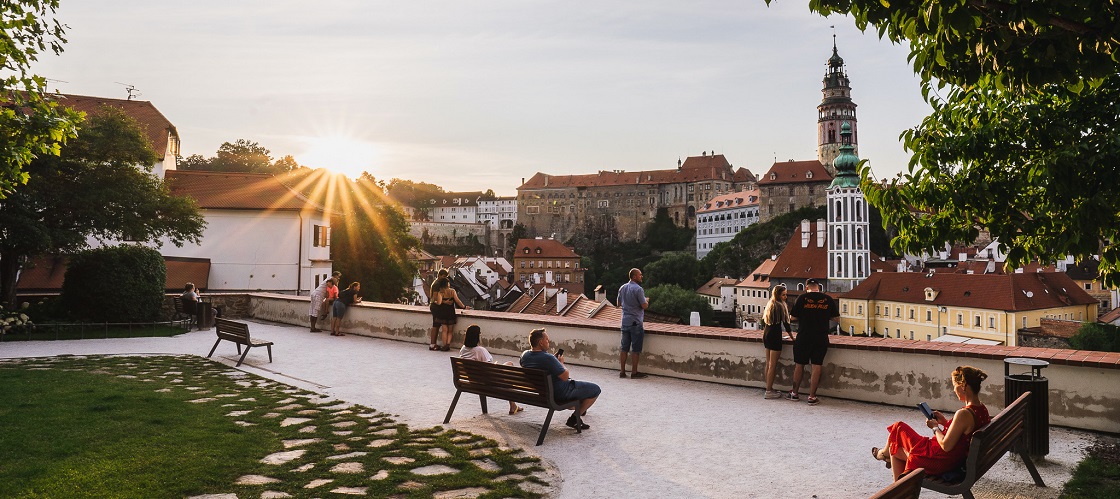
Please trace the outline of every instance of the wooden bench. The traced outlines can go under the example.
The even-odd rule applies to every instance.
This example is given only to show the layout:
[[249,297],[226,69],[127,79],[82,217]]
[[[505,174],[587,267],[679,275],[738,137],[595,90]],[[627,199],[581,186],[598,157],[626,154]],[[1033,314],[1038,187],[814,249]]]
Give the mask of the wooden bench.
[[[971,489],[974,483],[981,477],[1008,451],[1022,438],[1025,428],[1027,406],[1031,393],[1025,392],[996,416],[984,427],[974,431],[965,465],[965,477],[959,482],[947,482],[936,476],[927,476],[922,483],[922,487],[938,492],[951,495],[961,494],[967,499],[974,499]],[[1036,486],[1046,487],[1033,462],[1024,449],[1017,452],[1033,478]]]
[[870,497],[870,499],[917,499],[920,494],[925,473],[924,467],[913,470],[891,484]]
[[[243,362],[249,351],[253,347],[264,346],[268,349],[269,362],[272,362],[272,356],[271,347],[274,342],[251,338],[247,324],[220,318],[216,320],[216,334],[218,338],[213,347],[207,356],[208,359],[212,356],[218,345],[223,339],[235,343],[237,349],[237,353],[241,355],[235,367],[239,367]],[[241,347],[243,344],[246,350],[242,354]]]
[[[536,443],[537,447],[542,444],[555,411],[572,409],[578,406],[579,401],[575,400],[560,404],[556,403],[553,394],[553,386],[549,374],[545,371],[452,357],[453,381],[457,390],[443,424],[448,424],[461,395],[465,392],[479,395],[483,415],[487,413],[487,397],[492,397],[513,402],[545,408],[549,410]],[[579,428],[576,433],[582,433]]]

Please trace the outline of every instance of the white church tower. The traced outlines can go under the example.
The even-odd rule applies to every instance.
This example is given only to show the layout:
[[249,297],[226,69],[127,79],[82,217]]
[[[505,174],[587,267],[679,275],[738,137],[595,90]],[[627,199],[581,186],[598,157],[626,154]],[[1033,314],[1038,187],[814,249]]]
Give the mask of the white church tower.
[[852,141],[852,125],[845,121],[841,126],[841,144],[838,155],[834,161],[836,172],[835,178],[827,190],[829,236],[828,241],[828,291],[841,293],[849,291],[869,276],[870,262],[868,207],[860,186],[860,179],[856,169],[860,161],[854,152]]

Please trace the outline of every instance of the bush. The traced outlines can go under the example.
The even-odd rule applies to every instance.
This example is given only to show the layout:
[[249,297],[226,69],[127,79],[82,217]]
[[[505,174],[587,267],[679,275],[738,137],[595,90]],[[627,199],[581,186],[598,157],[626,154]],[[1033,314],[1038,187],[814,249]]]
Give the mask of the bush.
[[691,312],[695,311],[700,313],[701,325],[714,325],[713,318],[713,311],[706,298],[696,293],[692,290],[687,290],[675,285],[661,285],[649,289],[646,294],[650,301],[648,310],[655,313],[679,317],[682,324],[689,324]]
[[159,320],[162,309],[166,276],[166,266],[158,250],[136,246],[117,246],[100,248],[81,252],[72,257],[65,275],[61,295],[62,304],[72,316],[80,320],[99,322],[146,322]]
[[1109,324],[1105,324],[1092,322],[1087,322],[1082,325],[1077,334],[1070,338],[1069,342],[1074,349],[1081,350],[1087,350],[1109,352],[1120,352],[1120,327]]

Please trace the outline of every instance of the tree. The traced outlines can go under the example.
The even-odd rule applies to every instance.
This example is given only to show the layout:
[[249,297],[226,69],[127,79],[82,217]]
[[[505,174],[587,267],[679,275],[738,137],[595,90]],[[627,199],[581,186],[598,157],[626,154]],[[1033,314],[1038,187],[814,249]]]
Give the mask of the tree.
[[1110,324],[1105,324],[1094,322],[1087,322],[1082,325],[1074,336],[1070,338],[1070,345],[1074,348],[1080,350],[1088,350],[1110,352],[1120,352],[1120,327]]
[[689,249],[689,244],[695,235],[695,230],[677,226],[669,216],[667,208],[658,208],[654,220],[647,224],[643,241],[654,251],[681,251]]
[[350,183],[347,195],[339,196],[342,209],[332,210],[338,215],[332,218],[332,255],[334,269],[342,271],[347,281],[357,281],[362,283],[362,295],[366,300],[391,303],[399,301],[408,292],[417,269],[415,265],[409,258],[409,251],[419,247],[419,241],[409,234],[409,224],[403,212],[387,199],[379,186],[370,179],[363,178]]
[[410,234],[409,224],[404,214],[394,202],[385,195],[383,184],[365,172],[356,180],[321,169],[300,168],[280,177],[287,185],[333,213],[331,224],[331,254],[334,269],[342,272],[346,281],[343,286],[354,281],[362,282],[362,293],[366,301],[397,302],[408,294],[417,267],[409,258],[409,251],[419,247],[419,241]]
[[85,248],[89,237],[105,240],[114,239],[138,242],[156,242],[165,237],[178,247],[187,241],[198,242],[205,223],[193,200],[172,196],[163,182],[150,173],[150,167],[158,158],[137,123],[116,108],[104,107],[82,125],[80,135],[68,143],[60,156],[38,157],[27,166],[31,178],[26,185],[15,190],[0,205],[0,302],[12,304],[15,298],[16,277],[21,266],[28,258],[42,254],[71,252]]
[[1111,286],[1120,284],[1120,182],[1115,182],[1120,156],[1118,136],[1120,96],[1120,21],[1117,8],[1105,1],[1026,3],[965,0],[950,1],[811,0],[809,8],[822,14],[851,13],[861,30],[874,25],[881,37],[910,44],[910,59],[922,81],[922,92],[933,111],[920,125],[901,134],[906,148],[913,153],[908,171],[884,187],[873,181],[866,166],[862,171],[864,189],[871,203],[882,210],[884,222],[899,230],[891,245],[897,250],[915,253],[940,247],[947,241],[972,241],[981,227],[986,228],[1008,254],[1008,266],[1021,266],[1033,260],[1051,261],[1068,255],[1083,260],[1099,253],[1101,278]]
[[776,217],[768,221],[751,225],[739,232],[731,241],[717,244],[701,261],[699,273],[704,276],[720,276],[724,275],[738,277],[746,276],[756,268],[763,260],[781,252],[789,241],[801,220],[817,220],[827,217],[827,209],[823,207],[806,207]]
[[694,290],[701,284],[707,281],[707,277],[699,272],[700,264],[691,253],[684,252],[672,252],[664,254],[658,259],[647,265],[642,271],[646,281],[645,284],[652,287],[664,284],[672,284],[690,290]]
[[682,324],[689,324],[691,312],[700,312],[701,324],[708,325],[712,323],[713,311],[707,299],[692,291],[671,284],[652,287],[645,293],[650,301],[648,310],[655,313],[679,317]]
[[[67,268],[60,297],[64,308],[71,316],[79,319],[100,322],[145,322],[158,320],[163,308],[166,277],[166,267],[163,257],[154,249],[139,246],[126,245],[111,247],[104,247],[80,252],[72,257]],[[106,293],[103,286],[108,282],[113,283],[113,293]]]
[[277,174],[285,173],[303,168],[307,168],[298,163],[292,155],[285,155],[274,162],[271,166],[270,171]]
[[520,223],[516,223],[507,238],[505,257],[511,262],[512,262],[518,241],[528,237],[528,232],[526,227]]
[[216,171],[237,172],[272,173],[272,159],[270,155],[270,151],[254,141],[249,141],[245,139],[239,139],[232,143],[226,141],[220,146],[215,157],[210,162],[210,169]]
[[67,108],[60,106],[54,97],[46,95],[46,79],[31,73],[30,66],[37,61],[40,53],[48,50],[57,55],[63,50],[65,28],[53,17],[59,5],[59,0],[14,0],[5,2],[0,7],[0,65],[4,72],[0,79],[0,173],[0,198],[8,195],[14,188],[27,182],[30,174],[24,170],[35,158],[59,154],[61,145],[75,134],[80,115]]
[[388,196],[403,205],[418,208],[424,208],[418,205],[418,201],[435,197],[437,197],[445,192],[443,188],[437,185],[423,182],[417,182],[396,178],[392,178],[385,188]]
[[185,158],[177,158],[177,163],[176,167],[178,170],[193,171],[210,170],[210,160],[198,154],[193,154]]

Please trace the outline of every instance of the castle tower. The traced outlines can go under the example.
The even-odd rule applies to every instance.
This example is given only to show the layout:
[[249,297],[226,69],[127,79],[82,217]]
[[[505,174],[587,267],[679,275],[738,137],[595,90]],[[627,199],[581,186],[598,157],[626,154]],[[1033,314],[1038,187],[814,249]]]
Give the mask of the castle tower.
[[834,45],[832,55],[828,60],[826,73],[823,80],[823,99],[818,108],[818,159],[832,175],[836,176],[836,169],[833,163],[840,152],[841,145],[840,128],[843,123],[850,123],[852,137],[851,142],[853,153],[858,155],[858,141],[856,107],[851,98],[849,80],[844,69],[844,61],[838,54],[834,36]]
[[828,209],[828,291],[841,293],[849,291],[870,275],[870,261],[868,207],[860,186],[860,178],[856,171],[860,160],[854,153],[855,149],[852,139],[854,134],[853,126],[846,121],[840,125],[841,145],[834,161],[836,172],[835,178],[827,189]]

